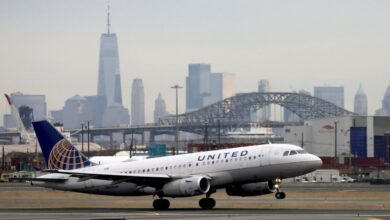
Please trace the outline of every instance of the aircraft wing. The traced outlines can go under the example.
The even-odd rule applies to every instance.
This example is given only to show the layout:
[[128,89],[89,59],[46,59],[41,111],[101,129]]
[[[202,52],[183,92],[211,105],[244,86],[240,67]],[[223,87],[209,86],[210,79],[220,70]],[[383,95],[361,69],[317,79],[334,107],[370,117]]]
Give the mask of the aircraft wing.
[[49,182],[56,183],[63,182],[67,181],[67,178],[9,178],[10,183],[11,182],[13,181],[16,182],[30,182],[34,181],[41,182]]
[[116,184],[123,182],[129,182],[138,184],[142,184],[154,187],[160,187],[165,183],[170,181],[173,179],[183,178],[183,176],[172,176],[165,174],[133,174],[119,173],[97,172],[90,171],[62,170],[58,170],[57,173],[68,174],[74,177],[78,177],[80,182],[85,181],[90,179],[111,180]]

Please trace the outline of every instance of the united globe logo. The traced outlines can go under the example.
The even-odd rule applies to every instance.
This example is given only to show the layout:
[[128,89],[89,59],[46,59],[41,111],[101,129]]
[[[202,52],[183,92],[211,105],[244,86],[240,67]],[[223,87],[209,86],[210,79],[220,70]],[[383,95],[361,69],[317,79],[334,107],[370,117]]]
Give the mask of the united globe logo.
[[68,140],[64,139],[55,144],[55,145],[50,153],[48,165],[49,169],[56,169],[69,170],[86,167],[90,164],[87,158],[74,147]]

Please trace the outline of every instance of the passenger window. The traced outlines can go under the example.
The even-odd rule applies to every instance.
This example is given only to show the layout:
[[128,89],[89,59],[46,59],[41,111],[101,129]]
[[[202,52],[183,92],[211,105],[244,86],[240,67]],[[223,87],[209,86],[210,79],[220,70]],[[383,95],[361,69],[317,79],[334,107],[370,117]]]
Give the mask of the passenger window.
[[249,156],[249,160],[251,160],[251,156]]
[[291,150],[289,155],[294,155],[298,153],[294,150]]
[[283,156],[288,156],[289,155],[289,151],[285,151],[283,154]]
[[160,168],[156,168],[156,171],[160,170],[158,169]]

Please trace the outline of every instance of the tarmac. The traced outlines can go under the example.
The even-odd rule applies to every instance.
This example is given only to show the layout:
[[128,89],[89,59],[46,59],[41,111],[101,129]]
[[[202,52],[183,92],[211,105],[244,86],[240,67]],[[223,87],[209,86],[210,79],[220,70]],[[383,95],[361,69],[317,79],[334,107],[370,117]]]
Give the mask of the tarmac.
[[354,183],[350,184],[331,184],[311,183],[309,184],[283,184],[282,189],[288,196],[283,200],[276,200],[272,194],[268,195],[252,197],[229,197],[222,189],[211,196],[217,200],[217,206],[212,210],[201,210],[197,203],[201,196],[184,198],[169,199],[171,203],[171,209],[164,211],[155,211],[152,207],[153,196],[131,197],[104,196],[58,191],[29,186],[25,184],[0,184],[0,219],[125,219],[287,219],[291,220],[300,219],[371,219],[390,219],[390,185],[379,186],[367,184]]

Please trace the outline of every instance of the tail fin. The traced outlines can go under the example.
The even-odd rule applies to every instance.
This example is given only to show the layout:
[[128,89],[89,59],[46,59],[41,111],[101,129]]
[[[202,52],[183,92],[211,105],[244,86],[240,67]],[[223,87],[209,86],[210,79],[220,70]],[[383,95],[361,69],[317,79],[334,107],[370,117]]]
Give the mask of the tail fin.
[[38,140],[40,145],[45,159],[46,165],[48,169],[58,169],[69,170],[86,167],[91,165],[92,163],[80,152],[65,138],[60,134],[58,130],[54,127],[47,121],[37,121],[32,123]]
[[22,121],[18,110],[14,104],[13,103],[11,98],[8,94],[4,94],[10,107],[12,115],[13,115],[16,121],[18,127],[18,131],[20,132],[22,140],[25,142],[30,143],[34,143],[34,139],[35,139],[31,133],[26,131],[26,129]]

